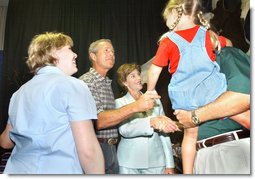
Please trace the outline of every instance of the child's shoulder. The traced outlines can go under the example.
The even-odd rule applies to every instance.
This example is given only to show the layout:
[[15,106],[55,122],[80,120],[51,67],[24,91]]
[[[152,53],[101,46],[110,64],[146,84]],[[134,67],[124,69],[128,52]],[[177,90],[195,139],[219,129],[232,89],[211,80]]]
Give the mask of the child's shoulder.
[[160,39],[159,42],[161,44],[166,44],[166,45],[172,42],[171,41],[168,37],[169,36],[167,36],[169,32],[168,32],[164,34],[163,34]]

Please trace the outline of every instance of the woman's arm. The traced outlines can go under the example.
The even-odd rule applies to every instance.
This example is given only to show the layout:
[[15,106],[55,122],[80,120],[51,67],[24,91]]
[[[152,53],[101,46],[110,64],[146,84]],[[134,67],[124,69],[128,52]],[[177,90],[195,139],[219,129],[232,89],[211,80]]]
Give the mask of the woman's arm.
[[83,169],[86,174],[103,174],[105,173],[104,160],[103,154],[95,133],[93,125],[91,120],[82,120],[84,121],[79,121],[71,122],[71,126],[76,146],[80,162]]
[[[156,100],[157,103],[154,104],[156,104],[154,108],[146,112],[135,113],[127,119],[128,120],[119,125],[119,131],[122,136],[127,137],[149,136],[153,135],[154,129],[163,130],[163,131],[167,130],[167,132],[174,132],[177,130],[179,130],[177,124],[169,118],[165,116],[164,115],[163,107],[159,100]],[[116,105],[116,108],[120,108],[123,106],[128,105],[125,99],[123,100],[119,99],[115,101]]]
[[9,133],[11,129],[12,128],[10,124],[7,124],[5,129],[1,135],[0,136],[0,146],[5,149],[10,149],[14,147],[14,144],[9,137]]

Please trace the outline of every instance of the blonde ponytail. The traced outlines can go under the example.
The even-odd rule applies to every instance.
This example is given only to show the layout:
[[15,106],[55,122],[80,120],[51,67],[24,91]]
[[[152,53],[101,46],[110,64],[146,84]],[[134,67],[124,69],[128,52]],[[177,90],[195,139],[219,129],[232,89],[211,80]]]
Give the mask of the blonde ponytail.
[[207,30],[211,28],[210,24],[209,23],[203,16],[203,15],[202,11],[199,11],[198,15],[197,13],[197,16],[199,20],[203,27],[204,26]]
[[210,30],[209,29],[210,40],[212,44],[212,46],[215,51],[215,52],[220,53],[221,49],[220,40],[219,42],[218,36],[214,31]]
[[178,16],[176,20],[169,28],[171,31],[176,27],[179,22],[184,11],[183,7],[181,6],[179,6],[175,8],[177,10]]

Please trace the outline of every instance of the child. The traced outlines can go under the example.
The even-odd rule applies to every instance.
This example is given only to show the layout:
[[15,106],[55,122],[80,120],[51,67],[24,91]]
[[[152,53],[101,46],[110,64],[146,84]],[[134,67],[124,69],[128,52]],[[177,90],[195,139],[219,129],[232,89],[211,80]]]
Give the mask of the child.
[[[230,46],[232,45],[229,40],[221,36],[218,37],[218,40],[213,41],[214,36],[212,32],[207,30],[211,26],[202,16],[200,0],[170,0],[164,9],[163,16],[170,31],[166,33],[161,37],[159,47],[156,55],[148,72],[148,90],[155,90],[155,86],[163,67],[169,65],[169,72],[172,76],[171,80],[168,86],[168,93],[171,100],[173,110],[174,109],[178,109],[193,110],[193,114],[195,117],[195,109],[213,101],[223,93],[227,88],[226,79],[224,74],[220,73],[219,65],[215,62],[216,58],[215,51],[220,51],[220,47]],[[197,139],[197,133],[198,127],[186,128],[184,131],[184,136],[182,144],[182,150],[183,170],[184,174],[192,173],[194,160],[196,151],[195,147]],[[192,121],[198,126],[199,121]]]

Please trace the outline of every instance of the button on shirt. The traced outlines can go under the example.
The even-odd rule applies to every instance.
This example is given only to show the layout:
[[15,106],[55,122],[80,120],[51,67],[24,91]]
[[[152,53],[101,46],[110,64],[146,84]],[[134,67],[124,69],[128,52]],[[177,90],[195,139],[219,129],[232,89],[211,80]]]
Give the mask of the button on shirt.
[[66,75],[56,67],[51,66],[47,66],[40,69],[36,75],[16,92],[12,95],[9,108],[9,122],[12,127],[10,134],[10,138],[14,141],[15,146],[7,163],[4,173],[13,174],[82,174],[83,170],[80,164],[70,124],[72,122],[84,120],[97,119],[97,113],[94,100],[86,84],[80,80]]
[[[115,101],[111,85],[112,80],[111,80],[107,77],[102,77],[94,68],[90,68],[89,72],[86,73],[79,78],[84,81],[88,86],[95,100],[97,108],[97,112],[98,114],[106,110],[110,110],[115,109]],[[116,126],[102,130],[96,131],[97,137],[99,138],[103,138],[118,137],[118,132]]]

